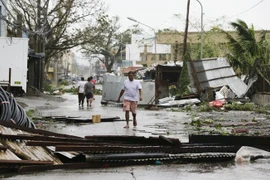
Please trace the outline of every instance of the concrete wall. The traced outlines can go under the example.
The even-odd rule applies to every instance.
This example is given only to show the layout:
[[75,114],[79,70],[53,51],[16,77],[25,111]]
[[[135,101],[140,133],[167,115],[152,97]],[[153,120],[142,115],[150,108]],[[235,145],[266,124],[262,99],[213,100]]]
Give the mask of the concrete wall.
[[256,94],[252,97],[252,101],[256,104],[258,104],[264,106],[270,106],[270,95],[268,94]]
[[[123,83],[127,78],[126,76],[119,76],[105,75],[104,78],[104,80],[102,88],[102,101],[115,101],[118,99]],[[144,105],[148,104],[152,97],[154,97],[155,93],[155,82],[148,82],[140,81],[140,82],[142,86],[142,95],[143,100],[138,102],[140,103],[138,104]],[[123,99],[123,95],[121,99],[122,101]]]

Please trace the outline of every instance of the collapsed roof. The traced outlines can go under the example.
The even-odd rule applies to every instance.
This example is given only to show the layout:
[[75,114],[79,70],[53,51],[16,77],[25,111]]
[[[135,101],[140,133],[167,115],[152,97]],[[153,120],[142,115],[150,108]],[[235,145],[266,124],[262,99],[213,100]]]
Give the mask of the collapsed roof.
[[248,87],[235,73],[233,69],[225,58],[211,58],[213,59],[196,60],[188,62],[188,66],[189,72],[191,78],[191,82],[192,90],[196,93],[200,92],[207,89],[211,89],[220,88],[227,85],[236,95],[238,98],[242,98],[246,93],[248,89]]

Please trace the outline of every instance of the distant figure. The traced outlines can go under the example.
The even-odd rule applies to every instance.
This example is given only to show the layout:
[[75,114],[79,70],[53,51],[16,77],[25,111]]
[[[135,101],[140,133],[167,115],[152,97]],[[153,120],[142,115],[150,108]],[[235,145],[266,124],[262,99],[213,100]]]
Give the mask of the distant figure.
[[[125,111],[126,125],[124,128],[129,128],[129,114],[130,110],[132,112],[133,120],[133,126],[135,127],[137,126],[136,113],[138,101],[138,97],[141,102],[142,98],[142,87],[139,81],[135,80],[134,79],[134,74],[131,70],[128,74],[128,80],[125,80],[119,95],[117,102],[119,103],[122,96],[124,93],[123,111]],[[138,96],[139,93],[139,98]]]
[[95,86],[91,81],[92,79],[92,77],[89,77],[87,80],[87,82],[84,87],[84,91],[87,101],[87,107],[91,107],[92,102],[94,94]]
[[84,88],[86,81],[84,81],[84,77],[81,77],[81,81],[78,82],[78,91],[77,89],[78,97],[79,107],[82,107],[83,109],[84,105],[84,101],[85,97],[84,92]]

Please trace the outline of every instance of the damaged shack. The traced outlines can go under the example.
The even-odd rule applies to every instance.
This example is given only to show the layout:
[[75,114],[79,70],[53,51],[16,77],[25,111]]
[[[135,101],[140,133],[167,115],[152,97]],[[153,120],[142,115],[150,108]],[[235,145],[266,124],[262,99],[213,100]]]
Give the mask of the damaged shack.
[[188,62],[188,66],[191,83],[191,88],[192,92],[199,95],[204,94],[205,96],[205,100],[210,101],[215,100],[215,92],[220,90],[222,87],[226,87],[226,92],[233,92],[229,95],[223,92],[224,97],[228,95],[228,98],[243,98],[246,94],[248,90],[248,86],[236,75],[233,69],[225,58],[210,58],[212,59],[196,60]]
[[[158,65],[155,67],[151,67],[143,69],[136,71],[137,76],[141,79],[138,80],[141,82],[143,90],[143,101],[140,101],[139,104],[146,105],[153,104],[157,104],[159,99],[164,98],[169,96],[169,86],[177,84],[181,71],[182,65]],[[111,101],[114,102],[118,97],[123,83],[127,78],[127,76],[123,76],[105,75],[103,84],[102,99],[102,103],[106,103]]]

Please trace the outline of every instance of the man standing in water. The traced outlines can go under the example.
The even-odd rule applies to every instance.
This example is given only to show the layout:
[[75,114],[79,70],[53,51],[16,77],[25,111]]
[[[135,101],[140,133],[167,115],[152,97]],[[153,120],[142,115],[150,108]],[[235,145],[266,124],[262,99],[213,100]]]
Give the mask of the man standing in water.
[[130,110],[132,112],[133,120],[133,126],[135,127],[137,126],[136,113],[138,101],[138,93],[140,102],[142,99],[142,87],[139,81],[135,80],[134,79],[134,72],[130,71],[128,74],[128,80],[125,80],[119,95],[117,102],[119,103],[122,96],[124,93],[123,111],[125,111],[126,126],[123,128],[129,128],[129,114]]

